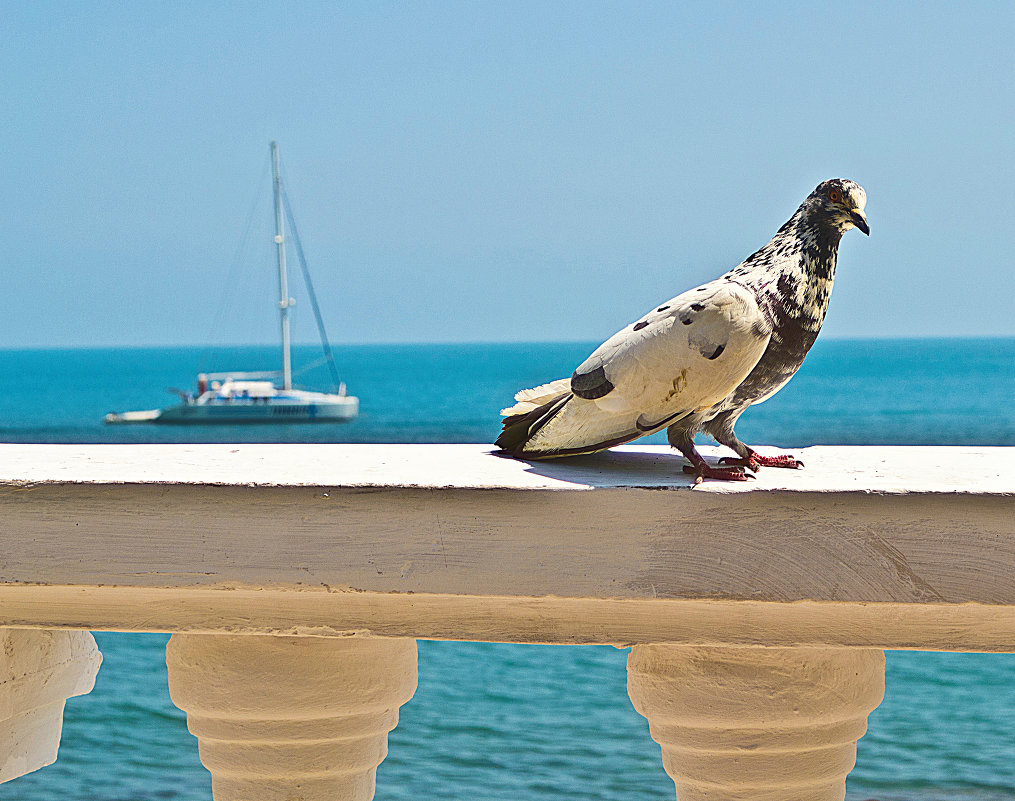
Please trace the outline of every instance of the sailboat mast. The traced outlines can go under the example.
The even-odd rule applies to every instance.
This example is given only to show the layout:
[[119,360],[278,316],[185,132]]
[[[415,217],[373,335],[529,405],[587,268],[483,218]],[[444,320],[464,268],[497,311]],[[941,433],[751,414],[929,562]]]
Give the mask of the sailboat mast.
[[283,210],[281,198],[281,182],[277,141],[270,141],[272,163],[275,222],[275,236],[279,273],[280,299],[279,303],[281,330],[283,389],[288,390],[292,389],[292,382],[289,310],[295,302],[288,294],[283,215]]

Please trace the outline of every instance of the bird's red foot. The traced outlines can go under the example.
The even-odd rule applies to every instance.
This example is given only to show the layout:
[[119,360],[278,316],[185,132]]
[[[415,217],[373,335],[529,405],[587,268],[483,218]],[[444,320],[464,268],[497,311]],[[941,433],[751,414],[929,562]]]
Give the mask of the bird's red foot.
[[746,472],[739,467],[728,468],[718,467],[713,467],[704,462],[700,462],[697,466],[691,465],[683,465],[683,471],[688,474],[695,475],[695,485],[700,484],[704,478],[734,481],[745,481],[750,478],[754,478],[754,475]]
[[804,463],[790,455],[782,454],[775,456],[764,456],[752,450],[747,458],[731,457],[724,457],[719,460],[719,465],[732,465],[744,467],[750,470],[756,471],[761,467],[773,467],[793,469],[799,469],[804,467]]

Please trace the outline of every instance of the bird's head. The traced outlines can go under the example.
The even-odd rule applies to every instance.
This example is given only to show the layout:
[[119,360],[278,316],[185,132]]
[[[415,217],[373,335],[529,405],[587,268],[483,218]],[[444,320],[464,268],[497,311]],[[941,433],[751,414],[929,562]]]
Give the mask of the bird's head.
[[870,231],[864,209],[866,202],[866,194],[863,188],[854,181],[846,179],[830,179],[819,184],[804,203],[809,209],[811,219],[836,228],[840,234],[855,227],[868,236]]

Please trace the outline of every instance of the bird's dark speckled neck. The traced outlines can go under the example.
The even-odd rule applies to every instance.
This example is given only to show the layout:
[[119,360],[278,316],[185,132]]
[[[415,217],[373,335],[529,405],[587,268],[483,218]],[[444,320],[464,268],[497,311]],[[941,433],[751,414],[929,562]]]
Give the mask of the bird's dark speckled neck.
[[733,281],[753,291],[772,329],[769,346],[755,368],[730,400],[733,406],[741,407],[768,396],[784,384],[798,369],[817,337],[827,309],[835,273],[838,247],[844,230],[809,197],[767,244],[726,275],[727,280]]
[[795,216],[794,235],[800,240],[802,259],[801,266],[808,277],[832,281],[834,277],[838,249],[844,230],[824,213],[800,213],[799,217]]
[[773,324],[779,326],[772,312],[779,310],[779,316],[800,320],[806,328],[818,328],[823,320],[834,278],[838,248],[843,232],[839,224],[808,199],[767,244],[727,274],[727,278],[754,291]]

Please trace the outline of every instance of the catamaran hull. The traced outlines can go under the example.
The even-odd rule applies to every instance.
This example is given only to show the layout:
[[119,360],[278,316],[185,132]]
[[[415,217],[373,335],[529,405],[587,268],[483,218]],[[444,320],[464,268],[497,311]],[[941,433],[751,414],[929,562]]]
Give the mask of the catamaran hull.
[[292,403],[222,404],[185,404],[158,410],[106,415],[105,422],[110,424],[131,423],[148,423],[178,425],[209,424],[209,425],[334,423],[349,422],[358,416],[358,399],[350,396],[339,401],[323,403],[296,404]]
[[358,415],[358,400],[351,397],[348,403],[336,404],[309,404],[305,405],[287,404],[238,407],[183,405],[164,409],[155,422],[166,424],[266,424],[293,423],[330,423],[351,421]]

